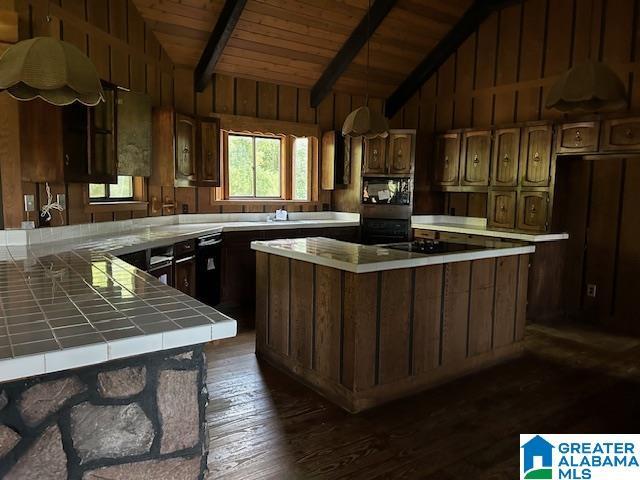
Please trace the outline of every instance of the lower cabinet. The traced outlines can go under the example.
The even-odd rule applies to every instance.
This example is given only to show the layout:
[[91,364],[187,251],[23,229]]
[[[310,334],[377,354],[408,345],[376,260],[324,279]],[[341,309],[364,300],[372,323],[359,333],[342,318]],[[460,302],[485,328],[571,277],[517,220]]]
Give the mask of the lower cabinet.
[[164,265],[152,267],[149,268],[148,273],[153,276],[166,285],[173,287],[174,286],[173,277],[173,265],[170,263]]
[[175,279],[175,283],[174,287],[184,293],[194,298],[196,293],[195,287],[196,285],[196,270],[195,255],[176,259],[174,265]]

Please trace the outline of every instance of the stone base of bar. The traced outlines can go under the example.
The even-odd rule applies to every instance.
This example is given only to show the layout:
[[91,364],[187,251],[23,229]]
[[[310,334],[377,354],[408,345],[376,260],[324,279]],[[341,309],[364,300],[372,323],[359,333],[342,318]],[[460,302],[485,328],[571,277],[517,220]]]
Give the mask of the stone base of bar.
[[96,366],[33,378],[0,385],[0,479],[81,479],[85,480],[148,479],[203,479],[206,471],[205,409],[208,398],[206,387],[206,364],[202,345],[140,356]]

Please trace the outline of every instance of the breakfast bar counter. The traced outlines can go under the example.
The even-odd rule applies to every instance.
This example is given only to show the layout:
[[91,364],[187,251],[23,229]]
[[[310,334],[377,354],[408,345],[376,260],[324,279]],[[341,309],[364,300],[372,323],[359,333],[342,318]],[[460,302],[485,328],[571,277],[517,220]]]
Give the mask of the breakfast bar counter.
[[453,244],[442,243],[433,254],[402,250],[403,245],[367,246],[323,238],[308,238],[253,242],[252,247],[257,253],[256,350],[259,357],[296,378],[350,412],[356,412],[417,392],[434,385],[521,354],[524,333],[529,255],[536,250],[532,245],[484,240],[474,240]]

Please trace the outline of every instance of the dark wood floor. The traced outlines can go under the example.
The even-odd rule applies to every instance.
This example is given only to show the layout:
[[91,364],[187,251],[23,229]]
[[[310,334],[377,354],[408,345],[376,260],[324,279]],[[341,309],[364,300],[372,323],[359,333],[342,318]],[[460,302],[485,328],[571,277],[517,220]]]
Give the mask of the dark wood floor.
[[375,479],[412,478],[446,480],[467,478],[512,480],[518,476],[518,433],[637,433],[640,429],[640,341],[610,336],[571,327],[556,329],[535,326],[528,328],[526,340],[527,354],[520,359],[456,381],[416,396],[356,415],[346,413],[285,375],[258,361],[254,355],[254,333],[246,332],[233,339],[218,342],[208,347],[210,404],[207,411],[210,438],[209,479]]

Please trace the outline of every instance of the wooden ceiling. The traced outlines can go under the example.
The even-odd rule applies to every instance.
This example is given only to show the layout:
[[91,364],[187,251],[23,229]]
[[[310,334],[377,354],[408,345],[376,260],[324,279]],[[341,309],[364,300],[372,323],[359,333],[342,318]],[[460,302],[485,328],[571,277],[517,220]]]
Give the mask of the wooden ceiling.
[[[249,0],[215,70],[219,73],[278,83],[311,88],[368,11],[368,0]],[[460,18],[473,0],[400,0],[373,34],[370,49],[371,66],[369,74],[369,87],[371,95],[386,98],[408,75]],[[133,0],[136,6],[176,66],[195,68],[224,3],[224,0]],[[366,46],[357,56],[335,85],[335,90],[353,93],[364,93],[366,72]]]

